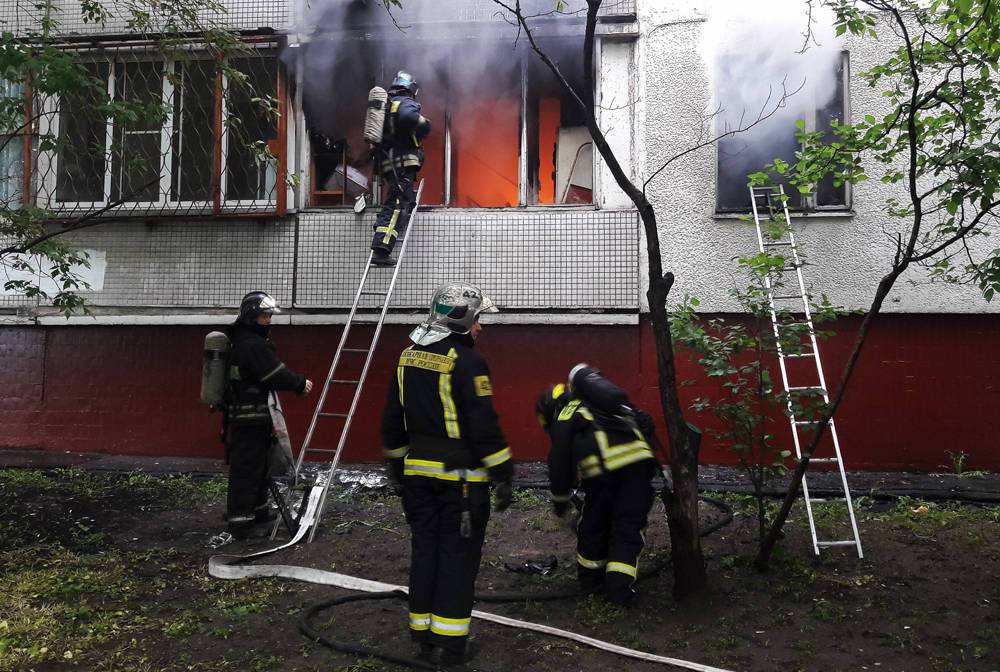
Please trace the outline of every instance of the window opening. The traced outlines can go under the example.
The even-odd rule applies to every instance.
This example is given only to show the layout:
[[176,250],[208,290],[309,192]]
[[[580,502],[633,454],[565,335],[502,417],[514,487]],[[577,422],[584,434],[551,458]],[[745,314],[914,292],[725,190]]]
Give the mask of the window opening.
[[[800,147],[796,136],[795,121],[803,119],[807,131],[822,130],[829,141],[835,138],[830,124],[835,120],[839,123],[846,118],[846,83],[847,55],[845,52],[831,67],[833,71],[827,81],[825,90],[817,91],[812,82],[807,81],[803,89],[788,100],[789,112],[777,114],[748,131],[725,138],[718,143],[717,209],[721,212],[746,212],[751,208],[747,179],[749,174],[763,170],[765,165],[776,159],[795,164]],[[848,191],[846,185],[834,188],[832,175],[817,185],[815,195],[804,197],[785,179],[776,179],[784,187],[789,199],[789,208],[802,210],[823,209],[842,209],[848,206]],[[718,85],[723,88],[745,71],[745,66],[740,64],[738,55],[720,60]],[[736,123],[740,110],[727,110],[731,128]],[[727,105],[725,90],[720,90],[717,95],[723,108]],[[758,111],[747,109],[745,121]]]

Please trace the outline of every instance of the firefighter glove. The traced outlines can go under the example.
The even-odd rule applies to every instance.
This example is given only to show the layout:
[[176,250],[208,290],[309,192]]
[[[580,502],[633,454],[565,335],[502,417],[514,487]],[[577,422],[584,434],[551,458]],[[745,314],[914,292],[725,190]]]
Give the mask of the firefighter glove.
[[648,441],[652,442],[655,438],[655,424],[652,416],[648,413],[640,409],[637,409],[635,414],[636,424],[640,431]]
[[512,484],[511,480],[506,480],[497,483],[494,490],[495,500],[494,511],[499,512],[505,511],[511,504],[513,499]]
[[403,496],[403,459],[389,461],[388,480],[391,493],[396,496]]
[[552,503],[554,515],[562,519],[568,513],[570,502],[568,501],[553,501]]

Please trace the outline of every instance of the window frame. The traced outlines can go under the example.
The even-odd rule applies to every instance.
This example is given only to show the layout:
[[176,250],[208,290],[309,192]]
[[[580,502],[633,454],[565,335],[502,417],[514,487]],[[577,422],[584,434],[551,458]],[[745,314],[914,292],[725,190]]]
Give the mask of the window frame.
[[[845,182],[843,186],[845,203],[833,205],[817,205],[815,190],[811,195],[801,197],[800,205],[793,207],[789,204],[789,211],[799,216],[811,214],[838,214],[851,211],[853,207],[853,191],[850,184]],[[842,123],[849,123],[851,116],[850,75],[850,51],[841,49],[839,56],[842,65],[840,83],[843,93]],[[736,216],[750,212],[750,207],[741,207],[725,208],[720,205],[719,198],[720,191],[718,187],[724,179],[721,172],[721,165],[717,146],[715,164],[715,193],[714,214],[718,217]],[[812,100],[811,113],[804,120],[804,131],[813,133],[816,129],[816,115],[818,108]]]
[[[286,116],[289,109],[285,96],[285,73],[280,61],[277,42],[270,38],[264,40],[243,40],[249,53],[233,55],[233,59],[273,59],[276,63],[275,95],[278,116],[275,140],[275,184],[272,198],[263,199],[226,199],[227,160],[231,135],[223,130],[230,115],[226,101],[228,83],[222,70],[216,66],[215,75],[213,125],[210,136],[212,164],[209,199],[171,199],[174,177],[181,168],[174,160],[173,136],[177,122],[174,107],[175,86],[173,81],[180,59],[166,59],[154,49],[140,46],[115,48],[92,54],[80,49],[82,63],[108,63],[106,94],[113,101],[116,93],[116,64],[138,61],[161,61],[160,78],[160,103],[164,106],[165,116],[159,127],[159,180],[156,200],[127,201],[106,210],[108,215],[151,217],[221,216],[240,217],[284,216],[287,212],[287,194],[286,179],[288,145]],[[32,201],[55,212],[83,212],[104,209],[110,204],[115,161],[110,151],[119,130],[112,116],[105,119],[104,147],[105,159],[101,201],[58,201],[58,173],[63,157],[59,148],[38,153],[39,188]],[[51,96],[42,102],[38,132],[59,139],[61,131],[61,101],[59,96]],[[199,45],[193,45],[191,60],[206,61],[216,60]]]
[[11,202],[4,205],[10,209],[19,209],[31,201],[32,155],[32,150],[34,138],[33,130],[36,120],[32,118],[32,102],[33,98],[30,82],[18,83],[21,89],[20,96],[22,101],[21,108],[21,123],[19,128],[15,128],[8,132],[0,132],[0,143],[7,143],[4,149],[17,142],[17,138],[20,138],[20,168],[18,198],[16,205]]

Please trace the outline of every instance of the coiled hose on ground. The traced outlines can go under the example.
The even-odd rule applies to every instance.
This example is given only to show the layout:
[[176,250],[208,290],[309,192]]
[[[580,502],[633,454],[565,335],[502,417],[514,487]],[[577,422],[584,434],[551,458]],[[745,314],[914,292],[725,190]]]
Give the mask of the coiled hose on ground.
[[[335,607],[357,601],[395,599],[406,600],[407,592],[400,590],[378,592],[356,593],[322,601],[307,606],[299,620],[299,630],[309,639],[333,650],[363,657],[374,657],[393,663],[420,669],[435,670],[440,669],[433,664],[414,657],[398,655],[369,646],[327,637],[318,632],[313,621],[320,614]],[[584,596],[588,592],[578,588],[561,591],[476,594],[475,601],[485,603],[533,602],[552,601]],[[701,496],[700,500],[716,507],[723,513],[722,517],[699,531],[699,536],[704,537],[731,523],[733,519],[733,512],[729,505],[718,499]],[[669,556],[658,561],[640,573],[637,582],[641,582],[657,574],[671,562]],[[693,665],[689,669],[715,669],[704,666]]]

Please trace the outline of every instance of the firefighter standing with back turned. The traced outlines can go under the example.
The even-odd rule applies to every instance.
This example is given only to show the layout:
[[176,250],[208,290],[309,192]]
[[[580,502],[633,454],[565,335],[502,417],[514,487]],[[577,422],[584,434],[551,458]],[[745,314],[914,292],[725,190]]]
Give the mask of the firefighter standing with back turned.
[[512,454],[500,429],[493,406],[489,367],[473,347],[481,329],[478,321],[480,313],[497,311],[477,287],[462,283],[446,283],[434,293],[428,319],[409,335],[414,344],[401,353],[384,412],[382,429],[385,452],[394,484],[401,485],[404,511],[411,530],[411,560],[409,584],[409,626],[412,638],[420,647],[419,657],[436,664],[461,665],[471,656],[467,646],[474,591],[490,509],[489,481],[496,483],[497,512],[506,509],[511,502]]
[[406,227],[416,199],[414,188],[417,174],[424,161],[423,141],[431,131],[431,122],[421,115],[421,106],[415,99],[418,89],[417,83],[409,73],[400,70],[389,88],[382,143],[376,151],[377,168],[388,185],[387,194],[376,220],[371,247],[373,252],[372,264],[389,267],[395,263],[390,256],[398,236]]
[[635,597],[632,588],[637,576],[638,558],[644,544],[643,537],[654,496],[651,480],[655,472],[655,458],[650,446],[653,430],[652,417],[631,405],[625,392],[602,376],[598,370],[582,364],[571,369],[568,385],[550,386],[536,402],[536,413],[541,426],[549,433],[552,445],[548,461],[551,494],[555,515],[566,517],[579,470],[585,502],[577,530],[577,565],[579,582],[584,590],[601,590],[609,602],[625,606]]
[[271,412],[281,412],[273,395],[279,390],[289,390],[305,396],[312,390],[312,382],[302,375],[292,372],[278,359],[274,346],[268,338],[272,315],[281,311],[275,301],[264,291],[252,291],[243,298],[237,320],[226,329],[231,345],[228,370],[229,388],[227,404],[228,433],[227,458],[230,467],[227,497],[227,517],[229,531],[235,538],[246,538],[255,524],[273,521],[275,516],[268,508],[268,456],[274,434]]

